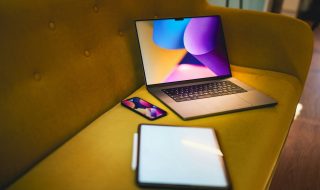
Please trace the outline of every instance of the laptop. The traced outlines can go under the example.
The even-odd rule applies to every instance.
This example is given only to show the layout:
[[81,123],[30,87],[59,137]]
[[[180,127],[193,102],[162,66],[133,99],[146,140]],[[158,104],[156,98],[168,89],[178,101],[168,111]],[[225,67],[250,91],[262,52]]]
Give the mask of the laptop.
[[221,17],[216,15],[212,16],[177,18],[142,20],[135,21],[145,77],[146,87],[148,91],[166,105],[183,119],[185,120],[237,111],[276,105],[277,101],[270,97],[243,83],[232,76],[224,36]]

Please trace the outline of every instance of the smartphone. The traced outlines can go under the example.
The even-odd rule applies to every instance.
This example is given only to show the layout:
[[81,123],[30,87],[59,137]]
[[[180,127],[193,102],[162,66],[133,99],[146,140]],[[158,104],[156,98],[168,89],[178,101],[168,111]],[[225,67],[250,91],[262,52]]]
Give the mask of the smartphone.
[[154,120],[165,116],[167,115],[167,112],[148,102],[138,97],[133,97],[133,98],[122,100],[121,103],[123,106],[137,113],[150,120]]

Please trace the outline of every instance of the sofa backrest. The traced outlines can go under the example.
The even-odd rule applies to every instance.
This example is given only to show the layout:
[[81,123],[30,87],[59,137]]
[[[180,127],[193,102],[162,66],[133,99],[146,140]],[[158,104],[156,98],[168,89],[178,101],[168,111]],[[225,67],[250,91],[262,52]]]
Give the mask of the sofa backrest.
[[[134,19],[143,18],[153,18],[157,12],[155,1],[146,0],[140,1],[118,0],[93,1],[83,0],[61,0],[49,1],[6,0],[0,2],[0,126],[0,184],[4,185],[13,180],[95,119],[143,84],[143,78],[134,30]],[[176,10],[183,10],[185,1],[167,1],[168,6]],[[194,2],[190,1],[186,7],[190,7],[184,12],[190,11]]]
[[[279,71],[294,75],[304,83],[308,67],[298,65],[304,63],[311,58],[310,42],[312,43],[311,33],[307,27],[296,20],[280,16],[255,12],[213,7],[209,6],[205,0],[115,0],[54,0],[31,1],[23,0],[2,0],[0,4],[0,153],[0,188],[10,183],[104,112],[113,106],[143,84],[143,78],[138,47],[133,23],[134,19],[221,14],[223,19],[230,59],[232,64]],[[306,36],[299,36],[302,32]]]

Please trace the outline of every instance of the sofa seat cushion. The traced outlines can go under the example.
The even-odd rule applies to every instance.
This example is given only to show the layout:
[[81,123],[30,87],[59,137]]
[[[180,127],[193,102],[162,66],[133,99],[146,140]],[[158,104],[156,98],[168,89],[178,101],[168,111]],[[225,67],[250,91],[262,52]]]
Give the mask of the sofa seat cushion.
[[278,100],[279,104],[277,106],[202,118],[188,121],[184,121],[167,108],[155,98],[149,94],[144,86],[128,97],[140,97],[168,111],[168,116],[155,121],[149,121],[118,104],[104,114],[50,155],[12,185],[9,189],[138,189],[135,183],[135,173],[131,169],[131,160],[133,133],[137,131],[138,124],[145,123],[163,124],[206,127],[212,127],[216,130],[234,189],[263,189],[267,188],[290,127],[297,103],[301,93],[301,84],[295,77],[285,74],[274,72],[232,66],[233,76]]

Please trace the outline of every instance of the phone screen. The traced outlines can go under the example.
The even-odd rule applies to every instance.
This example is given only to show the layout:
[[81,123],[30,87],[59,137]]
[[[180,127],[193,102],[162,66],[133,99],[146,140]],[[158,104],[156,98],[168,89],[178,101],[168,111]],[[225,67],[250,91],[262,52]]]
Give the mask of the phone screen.
[[165,116],[167,114],[166,111],[165,111],[150,103],[137,97],[133,97],[135,98],[132,98],[124,100],[121,101],[122,105],[132,110],[149,119],[152,120]]

